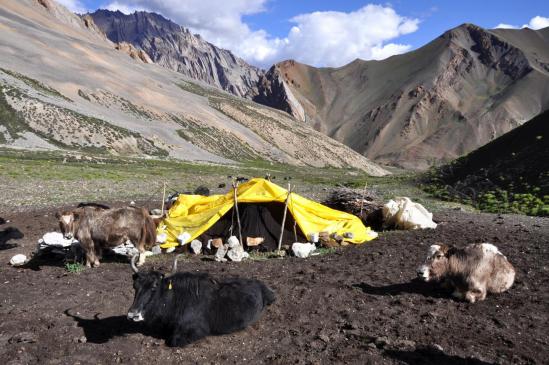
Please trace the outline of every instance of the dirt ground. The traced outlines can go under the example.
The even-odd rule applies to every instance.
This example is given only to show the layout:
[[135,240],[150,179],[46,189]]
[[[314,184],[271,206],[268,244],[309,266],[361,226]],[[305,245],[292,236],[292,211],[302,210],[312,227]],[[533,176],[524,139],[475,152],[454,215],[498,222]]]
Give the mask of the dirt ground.
[[[548,363],[549,353],[549,278],[548,265],[549,219],[508,215],[478,214],[450,211],[434,214],[440,226],[434,230],[382,233],[380,238],[367,244],[340,249],[334,253],[303,259],[291,258],[235,263],[216,263],[197,256],[179,263],[180,270],[209,272],[215,276],[236,275],[261,279],[277,292],[277,301],[267,309],[260,321],[243,331],[229,335],[207,338],[184,348],[175,349],[166,347],[162,338],[149,337],[143,329],[126,320],[126,312],[132,301],[131,271],[128,262],[104,262],[98,269],[89,269],[77,274],[68,272],[61,262],[47,261],[29,268],[13,268],[7,262],[16,253],[32,253],[41,234],[56,228],[54,209],[2,215],[0,230],[0,364],[20,364],[201,363],[250,363],[301,364],[318,363],[427,364]],[[427,284],[414,281],[416,267],[426,254],[427,246],[436,242],[461,245],[474,242],[493,242],[517,268],[516,284],[506,293],[490,296],[483,302],[472,305],[454,300]],[[168,271],[173,255],[150,259],[146,266]]]

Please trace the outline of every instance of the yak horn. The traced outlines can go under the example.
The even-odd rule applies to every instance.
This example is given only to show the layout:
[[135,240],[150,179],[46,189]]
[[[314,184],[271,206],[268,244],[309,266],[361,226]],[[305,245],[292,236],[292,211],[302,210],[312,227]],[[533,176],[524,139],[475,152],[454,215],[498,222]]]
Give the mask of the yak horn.
[[186,254],[179,254],[175,256],[173,264],[171,273],[174,274],[177,272],[177,262],[179,258],[185,255]]
[[139,253],[132,256],[131,261],[131,267],[134,273],[138,273],[139,271],[137,267],[135,262],[138,257],[139,257]]

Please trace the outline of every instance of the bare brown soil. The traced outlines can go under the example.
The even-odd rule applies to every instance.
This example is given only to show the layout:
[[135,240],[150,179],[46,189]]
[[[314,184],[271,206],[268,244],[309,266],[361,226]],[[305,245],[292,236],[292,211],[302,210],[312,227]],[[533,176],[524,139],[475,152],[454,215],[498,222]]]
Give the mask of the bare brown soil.
[[[448,211],[434,215],[441,225],[435,230],[384,233],[378,240],[360,246],[343,248],[334,253],[303,259],[290,258],[222,264],[195,257],[180,263],[180,270],[206,271],[216,276],[236,275],[256,278],[264,281],[276,291],[278,299],[257,323],[243,331],[225,336],[210,337],[180,349],[168,348],[161,339],[128,321],[125,316],[133,297],[129,264],[121,261],[105,261],[98,269],[89,269],[77,274],[68,272],[61,262],[43,261],[26,268],[13,268],[7,262],[16,253],[32,253],[41,234],[56,228],[53,209],[2,216],[0,228],[0,364],[17,364],[204,363],[258,363],[297,364],[320,363],[428,364],[547,363],[549,343],[548,318],[549,282],[548,261],[549,219],[507,215],[476,214]],[[414,281],[416,267],[425,255],[426,247],[435,242],[463,245],[467,243],[488,241],[496,244],[518,270],[516,282],[509,292],[488,297],[486,301],[472,305],[454,300],[429,285]],[[147,266],[167,271],[173,255],[149,260]]]

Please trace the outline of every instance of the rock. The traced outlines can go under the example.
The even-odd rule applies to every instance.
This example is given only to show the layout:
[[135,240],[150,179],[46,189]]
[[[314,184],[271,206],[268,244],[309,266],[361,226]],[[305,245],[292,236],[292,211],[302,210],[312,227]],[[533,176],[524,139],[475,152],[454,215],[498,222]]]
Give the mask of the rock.
[[156,242],[160,244],[162,244],[166,242],[167,238],[167,234],[165,233],[161,233],[157,235]]
[[158,245],[156,245],[152,247],[151,251],[153,255],[156,255],[161,254],[162,250],[161,252],[161,247]]
[[308,243],[302,243],[296,242],[292,244],[292,251],[295,256],[301,258],[305,258],[309,256],[315,249],[316,251],[316,247],[314,244]]
[[379,348],[383,348],[391,343],[387,336],[380,336],[382,337],[377,337],[374,342],[377,347]]
[[155,208],[157,209],[153,209],[150,211],[150,215],[155,216],[161,216],[162,214],[162,213],[161,209]]
[[186,244],[191,237],[191,235],[187,232],[182,232],[177,238],[177,239],[181,246],[182,245]]
[[248,257],[250,256],[246,253],[241,245],[232,248],[228,251],[227,255],[231,261],[238,262],[239,262]]
[[78,342],[81,343],[86,343],[87,341],[87,340],[86,336],[80,336],[82,337],[78,338]]
[[195,195],[209,196],[210,195],[210,191],[206,186],[200,185],[202,186],[197,187],[194,192]]
[[192,252],[196,255],[200,254],[202,249],[202,242],[198,240],[193,240],[190,245],[191,249]]
[[441,352],[445,352],[444,351],[443,347],[437,344],[430,344],[428,347],[433,350]]
[[11,337],[8,342],[11,344],[14,343],[32,343],[36,342],[37,338],[35,334],[30,332],[21,332]]
[[415,349],[416,345],[417,344],[413,341],[409,340],[396,340],[393,345],[396,349],[403,350],[411,350]]
[[223,246],[223,240],[220,238],[216,238],[212,239],[211,245],[215,248],[219,248]]
[[226,253],[227,255],[228,245],[221,245],[223,246],[219,247],[214,257],[215,261],[222,262],[228,261],[225,258]]
[[238,246],[241,244],[236,236],[230,236],[228,240],[227,239],[227,243],[229,247],[229,248],[233,248]]
[[24,265],[27,260],[27,258],[25,255],[21,254],[17,254],[12,257],[10,261],[10,264],[14,266],[19,266]]
[[175,247],[170,247],[165,249],[165,253],[171,253],[175,251]]

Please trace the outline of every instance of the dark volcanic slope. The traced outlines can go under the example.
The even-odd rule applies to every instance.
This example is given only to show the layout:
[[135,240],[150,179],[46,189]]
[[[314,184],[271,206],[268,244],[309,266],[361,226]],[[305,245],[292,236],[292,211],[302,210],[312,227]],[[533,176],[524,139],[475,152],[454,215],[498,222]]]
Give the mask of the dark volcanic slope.
[[228,50],[221,49],[205,41],[198,35],[194,35],[187,29],[157,14],[139,11],[129,15],[125,15],[119,11],[98,10],[90,15],[95,23],[107,36],[110,40],[116,43],[128,43],[146,52],[152,61],[162,66],[215,86],[242,97],[251,96],[254,92],[261,70],[248,64]]
[[[478,193],[499,188],[516,192],[532,192],[540,198],[549,194],[549,111],[545,111],[530,121],[493,141],[466,156],[459,159],[449,165],[438,168],[441,180],[446,184],[463,191],[469,190]],[[532,190],[537,187],[539,191]]]
[[409,168],[424,168],[435,162],[454,159],[475,149],[518,126],[549,107],[549,28],[536,31],[530,29],[512,30],[486,30],[471,24],[465,24],[447,32],[418,50],[379,61],[367,61],[357,60],[341,68],[316,68],[288,60],[276,65],[261,79],[257,101],[286,110],[296,117],[311,123],[319,130],[333,137],[372,159]]

